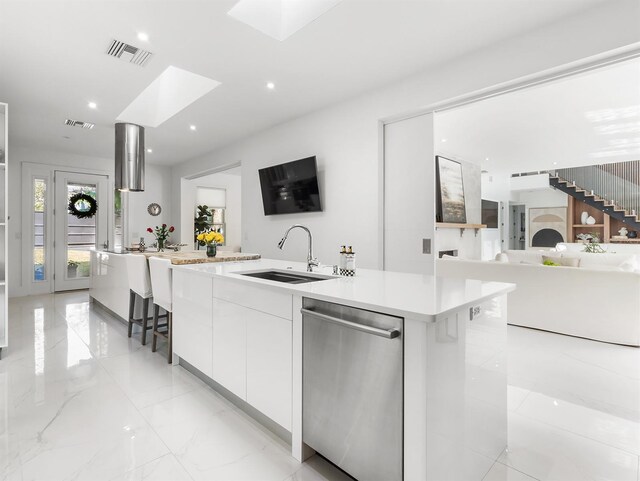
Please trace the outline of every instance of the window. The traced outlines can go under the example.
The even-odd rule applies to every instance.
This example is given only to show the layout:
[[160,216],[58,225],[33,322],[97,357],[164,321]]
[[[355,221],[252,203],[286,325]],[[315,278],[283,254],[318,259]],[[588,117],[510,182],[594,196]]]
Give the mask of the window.
[[46,242],[46,196],[47,184],[46,179],[36,177],[33,181],[33,206],[34,210],[33,215],[33,280],[37,282],[47,280],[46,263],[46,254],[45,250]]

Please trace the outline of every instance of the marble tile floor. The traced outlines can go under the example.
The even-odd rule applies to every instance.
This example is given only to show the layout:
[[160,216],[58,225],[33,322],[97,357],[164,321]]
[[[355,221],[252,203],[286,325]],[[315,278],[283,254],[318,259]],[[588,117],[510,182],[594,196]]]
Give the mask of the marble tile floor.
[[[287,445],[182,368],[167,365],[162,343],[158,353],[151,353],[149,345],[141,346],[137,337],[128,340],[124,324],[91,307],[86,291],[12,299],[10,303],[10,348],[5,350],[0,365],[0,481],[19,480],[252,480],[311,481],[351,479],[318,456],[301,465],[290,457]],[[499,369],[505,358],[509,357],[509,449],[489,469],[482,481],[585,480],[640,481],[640,350],[509,326],[509,351],[484,361],[484,369]]]

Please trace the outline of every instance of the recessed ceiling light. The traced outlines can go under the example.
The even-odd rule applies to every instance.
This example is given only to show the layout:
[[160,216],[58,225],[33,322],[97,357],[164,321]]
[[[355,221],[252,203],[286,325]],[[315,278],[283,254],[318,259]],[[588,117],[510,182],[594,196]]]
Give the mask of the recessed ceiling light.
[[154,151],[150,148],[148,148],[147,151],[147,153],[151,153]]
[[557,162],[553,162],[553,165],[557,165]]
[[147,42],[149,39],[149,35],[143,32],[139,32],[137,36],[140,41]]
[[89,102],[88,105],[88,107],[92,109],[96,109],[97,108],[97,104],[94,102]]
[[485,161],[489,161],[489,158],[487,157],[486,156]]
[[268,82],[266,85],[266,86],[268,89],[273,90],[275,88],[275,84],[272,82]]
[[447,142],[447,139],[443,138],[442,140],[441,138],[441,142]]
[[196,126],[194,125],[190,125],[190,130],[194,131],[196,130]]

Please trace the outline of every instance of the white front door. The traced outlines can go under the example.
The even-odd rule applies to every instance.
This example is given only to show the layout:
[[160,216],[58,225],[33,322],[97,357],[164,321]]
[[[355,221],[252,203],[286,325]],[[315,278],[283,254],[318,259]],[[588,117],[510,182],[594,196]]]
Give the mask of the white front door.
[[[54,278],[54,291],[89,288],[91,280],[90,257],[91,248],[102,246],[108,238],[108,228],[110,193],[108,177],[101,175],[55,171],[55,205]],[[79,200],[74,204],[77,210],[74,215],[70,210],[70,200],[79,194],[84,194],[94,200],[97,207],[96,214],[88,217],[87,212],[93,203],[89,200]]]

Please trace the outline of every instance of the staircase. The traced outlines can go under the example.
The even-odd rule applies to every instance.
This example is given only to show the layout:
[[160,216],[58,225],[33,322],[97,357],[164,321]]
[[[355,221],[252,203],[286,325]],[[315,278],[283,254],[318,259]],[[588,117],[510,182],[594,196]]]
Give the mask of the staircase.
[[640,209],[640,161],[632,161],[619,163],[562,169],[558,169],[549,173],[549,182],[551,186],[601,211],[626,225],[629,230],[640,231],[640,220],[638,216]]

